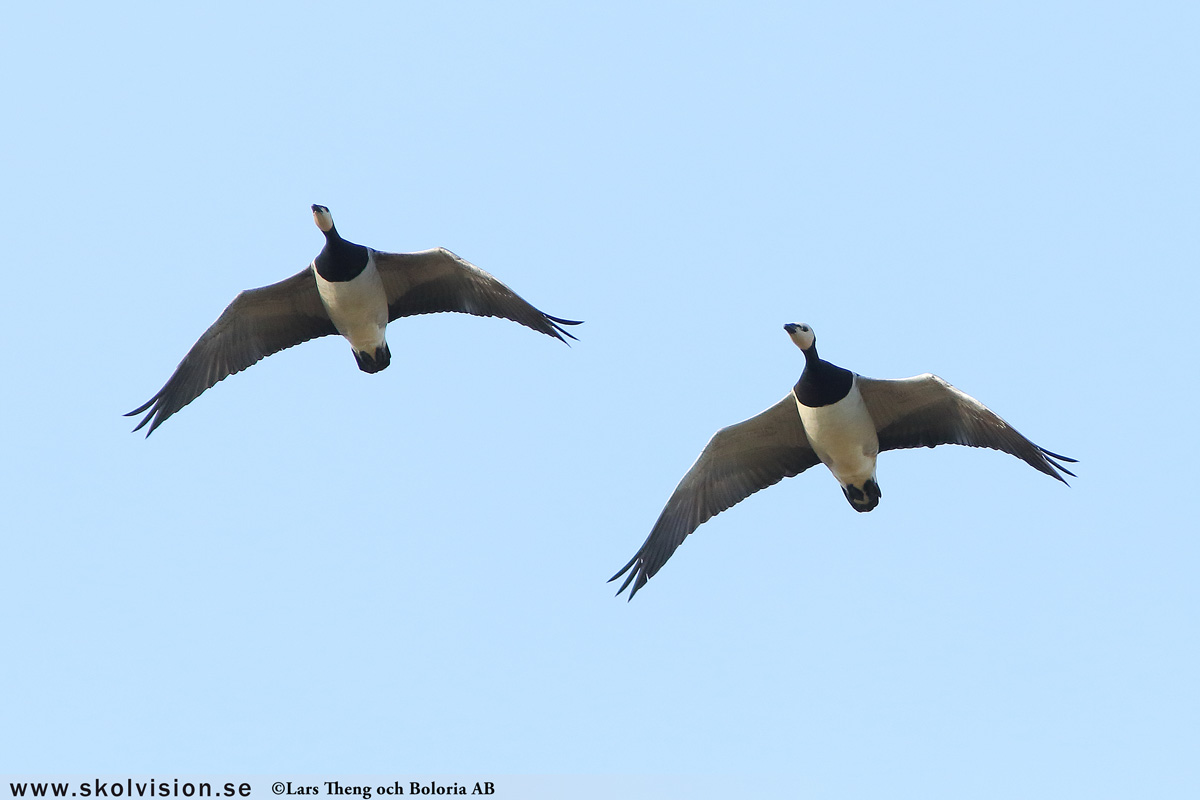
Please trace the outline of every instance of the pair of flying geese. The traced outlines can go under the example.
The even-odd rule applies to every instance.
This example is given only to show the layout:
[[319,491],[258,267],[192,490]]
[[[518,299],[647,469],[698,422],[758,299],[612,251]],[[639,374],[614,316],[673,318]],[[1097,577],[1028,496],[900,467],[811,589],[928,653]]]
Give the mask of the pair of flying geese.
[[[689,534],[705,521],[760,490],[823,462],[834,474],[851,506],[860,513],[874,510],[882,495],[874,472],[879,451],[951,444],[998,449],[1065,483],[1061,473],[1074,476],[1061,462],[1075,462],[1033,444],[981,403],[933,374],[895,380],[867,379],[818,357],[813,329],[804,323],[783,326],[806,360],[800,379],[785,398],[757,416],[718,431],[676,488],[640,550],[610,581],[629,573],[617,594],[632,585],[631,597],[654,576]],[[564,327],[581,323],[544,314],[488,273],[442,248],[402,254],[381,252],[342,239],[326,206],[312,205],[313,218],[327,241],[310,266],[279,283],[241,292],[193,346],[162,389],[128,416],[146,413],[135,431],[149,424],[148,434],[217,382],[277,352],[309,340],[337,333],[348,339],[360,369],[371,374],[387,367],[391,357],[385,337],[386,324],[402,317],[443,311],[505,318],[563,341],[574,337]]]

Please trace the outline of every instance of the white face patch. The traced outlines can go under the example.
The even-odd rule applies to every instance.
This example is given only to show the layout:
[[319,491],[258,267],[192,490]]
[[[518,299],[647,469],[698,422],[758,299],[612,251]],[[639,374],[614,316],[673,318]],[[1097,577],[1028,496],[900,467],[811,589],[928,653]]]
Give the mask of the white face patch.
[[331,213],[326,209],[320,209],[313,212],[315,222],[318,228],[323,232],[329,232],[333,227],[333,221]]
[[802,350],[806,350],[812,346],[815,341],[815,334],[811,327],[803,323],[788,331],[788,333],[794,343]]

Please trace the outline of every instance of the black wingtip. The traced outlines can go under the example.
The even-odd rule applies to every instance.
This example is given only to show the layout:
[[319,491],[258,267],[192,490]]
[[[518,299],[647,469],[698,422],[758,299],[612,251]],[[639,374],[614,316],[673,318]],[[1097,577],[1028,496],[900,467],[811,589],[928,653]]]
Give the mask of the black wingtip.
[[[1060,471],[1074,478],[1079,476],[1059,462],[1078,463],[1078,460],[1054,453],[1038,446],[1038,449],[1052,469]],[[1070,485],[1061,475],[1054,472],[1054,476],[1068,486]]]
[[[619,596],[643,573],[640,566],[629,573],[614,596]],[[640,553],[632,558],[625,566],[610,578],[607,582],[610,583],[618,579],[627,572],[639,561]],[[627,598],[627,602],[632,600],[636,593],[645,584],[646,579],[642,578],[635,583],[633,588]]]
[[[156,411],[153,407],[158,399],[157,395],[138,408],[122,415],[126,417],[131,417],[149,411],[146,415],[131,432],[137,432],[148,424],[155,416]],[[153,425],[147,433],[147,437],[152,432],[157,425]]]
[[122,416],[130,417],[147,412],[146,415],[131,432],[137,432],[153,420],[153,422],[146,434],[147,438],[164,419],[155,419],[158,415],[158,409],[157,405],[162,395],[161,390],[143,404],[132,411],[126,413]]
[[144,412],[152,406],[159,397],[156,395],[139,407],[129,412],[127,412],[122,416],[129,417],[135,416]]
[[1043,454],[1055,459],[1072,463],[1078,463],[1077,459],[1072,458],[1057,454],[1039,447]]
[[154,431],[163,420],[157,419],[154,411],[150,411],[131,432],[136,433],[149,423],[153,422],[150,426],[145,435],[147,438]]
[[570,343],[565,340],[563,336],[569,337],[570,339],[578,341],[578,338],[560,326],[565,325],[576,325],[583,324],[583,321],[566,320],[549,315],[543,312],[543,316],[550,321],[552,327],[557,337],[569,346]]
[[550,315],[545,315],[547,318],[552,320],[557,323],[567,325],[576,325],[583,324],[584,321],[580,321],[570,320],[554,317]]

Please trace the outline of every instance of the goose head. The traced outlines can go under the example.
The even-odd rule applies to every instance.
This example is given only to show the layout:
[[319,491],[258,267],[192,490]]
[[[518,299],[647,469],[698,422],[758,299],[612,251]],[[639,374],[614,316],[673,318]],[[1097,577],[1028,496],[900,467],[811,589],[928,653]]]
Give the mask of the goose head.
[[311,207],[315,222],[317,226],[322,232],[327,234],[334,229],[334,224],[332,216],[328,208],[321,205],[314,204]]
[[784,328],[794,343],[798,347],[803,351],[807,351],[815,345],[815,333],[809,325],[801,323],[789,323],[784,325]]

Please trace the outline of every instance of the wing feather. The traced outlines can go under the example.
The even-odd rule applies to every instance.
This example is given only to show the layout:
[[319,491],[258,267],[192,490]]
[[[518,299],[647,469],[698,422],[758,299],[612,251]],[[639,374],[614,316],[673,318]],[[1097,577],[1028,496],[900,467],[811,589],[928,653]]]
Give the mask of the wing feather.
[[820,462],[809,443],[799,416],[794,396],[790,394],[778,403],[755,417],[722,429],[715,434],[675,490],[639,551],[609,582],[629,572],[617,595],[633,584],[629,599],[655,575],[689,534],[710,518],[731,507],[752,494],[802,472]]
[[1017,457],[1036,469],[1066,483],[1060,472],[1075,477],[1061,462],[1075,463],[1076,460],[1050,452],[1033,443],[980,402],[935,375],[929,373],[905,379],[883,380],[858,377],[858,385],[878,432],[880,451],[951,444],[995,449]]
[[436,248],[412,253],[375,253],[376,265],[382,277],[388,299],[390,321],[405,316],[443,312],[456,312],[504,318],[566,342],[565,337],[576,338],[561,326],[582,324],[548,315],[528,303],[495,277],[444,248]]
[[296,275],[274,284],[241,292],[192,347],[163,387],[144,404],[125,415],[132,416],[147,412],[134,431],[149,424],[148,436],[167,419],[220,380],[245,369],[267,356],[309,340],[337,332],[322,302],[310,267]]

